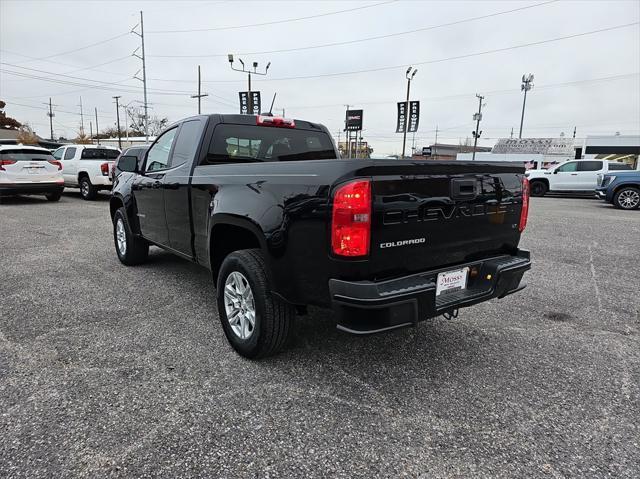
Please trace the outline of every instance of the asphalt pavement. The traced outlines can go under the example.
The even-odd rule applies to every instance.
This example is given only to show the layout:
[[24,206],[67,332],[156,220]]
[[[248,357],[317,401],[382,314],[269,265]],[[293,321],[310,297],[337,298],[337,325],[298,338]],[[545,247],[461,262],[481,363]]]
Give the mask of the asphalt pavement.
[[456,320],[434,319],[413,328],[376,336],[354,337],[336,330],[330,312],[315,310],[299,320],[297,341],[292,350],[260,362],[242,359],[228,345],[218,321],[211,278],[207,270],[154,248],[147,264],[135,268],[120,265],[114,250],[106,193],[89,203],[72,190],[57,204],[35,197],[12,198],[0,205],[0,477],[274,477],[623,477],[640,478],[640,211],[621,211],[592,198],[534,198],[522,247],[531,249],[534,266],[524,277],[529,286],[519,294],[464,309]]

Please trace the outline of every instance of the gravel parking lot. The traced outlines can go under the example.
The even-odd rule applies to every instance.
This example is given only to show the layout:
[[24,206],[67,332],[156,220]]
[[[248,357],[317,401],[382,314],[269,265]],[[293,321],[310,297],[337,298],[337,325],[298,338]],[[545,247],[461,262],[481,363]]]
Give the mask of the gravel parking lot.
[[212,282],[207,271],[154,248],[146,265],[129,269],[119,263],[114,251],[106,195],[87,203],[73,191],[54,204],[37,197],[9,199],[0,208],[0,477],[185,477],[640,477],[640,211],[621,211],[591,198],[533,198],[529,226],[521,245],[533,252],[534,268],[524,276],[530,286],[520,294],[462,310],[456,320],[434,319],[415,328],[371,337],[355,337],[336,331],[329,312],[315,310],[300,320],[295,348],[261,363],[242,359],[229,348],[217,318]]

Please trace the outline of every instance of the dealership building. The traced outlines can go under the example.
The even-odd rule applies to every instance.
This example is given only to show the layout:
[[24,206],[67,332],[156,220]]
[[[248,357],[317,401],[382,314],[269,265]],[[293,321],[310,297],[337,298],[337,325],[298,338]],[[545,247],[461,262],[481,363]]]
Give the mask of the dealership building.
[[[629,164],[635,169],[640,169],[640,135],[615,135],[601,136],[590,135],[583,139],[565,138],[524,138],[520,139],[508,138],[498,140],[490,152],[476,152],[475,159],[482,161],[503,161],[522,162],[532,167],[540,166],[547,167],[572,159],[598,159],[623,162]],[[468,161],[472,159],[472,153],[458,153],[455,159]]]

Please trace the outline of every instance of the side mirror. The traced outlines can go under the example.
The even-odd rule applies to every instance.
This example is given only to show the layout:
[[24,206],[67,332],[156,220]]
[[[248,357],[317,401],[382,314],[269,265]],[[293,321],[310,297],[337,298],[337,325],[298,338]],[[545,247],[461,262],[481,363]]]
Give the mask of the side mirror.
[[557,174],[558,173],[558,169],[557,169],[553,171],[553,174]]
[[137,158],[134,156],[122,156],[118,162],[117,166],[119,170],[128,172],[137,173],[138,169]]

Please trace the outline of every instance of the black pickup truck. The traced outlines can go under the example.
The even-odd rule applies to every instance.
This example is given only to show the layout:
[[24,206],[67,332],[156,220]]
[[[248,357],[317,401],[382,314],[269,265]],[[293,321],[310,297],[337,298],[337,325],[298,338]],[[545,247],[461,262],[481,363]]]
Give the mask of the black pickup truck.
[[341,159],[327,128],[312,122],[268,116],[214,114],[189,118],[170,126],[151,145],[141,165],[125,156],[117,167],[123,172],[115,179],[110,205],[116,251],[121,262],[128,266],[144,262],[152,244],[210,269],[215,283],[219,315],[226,337],[239,354],[252,358],[263,357],[281,350],[292,334],[294,318],[310,304],[335,310],[339,329],[356,334],[374,333],[411,325],[437,315],[456,315],[459,308],[520,291],[522,274],[531,267],[529,253],[517,248],[527,220],[529,193],[523,166],[483,162]]

